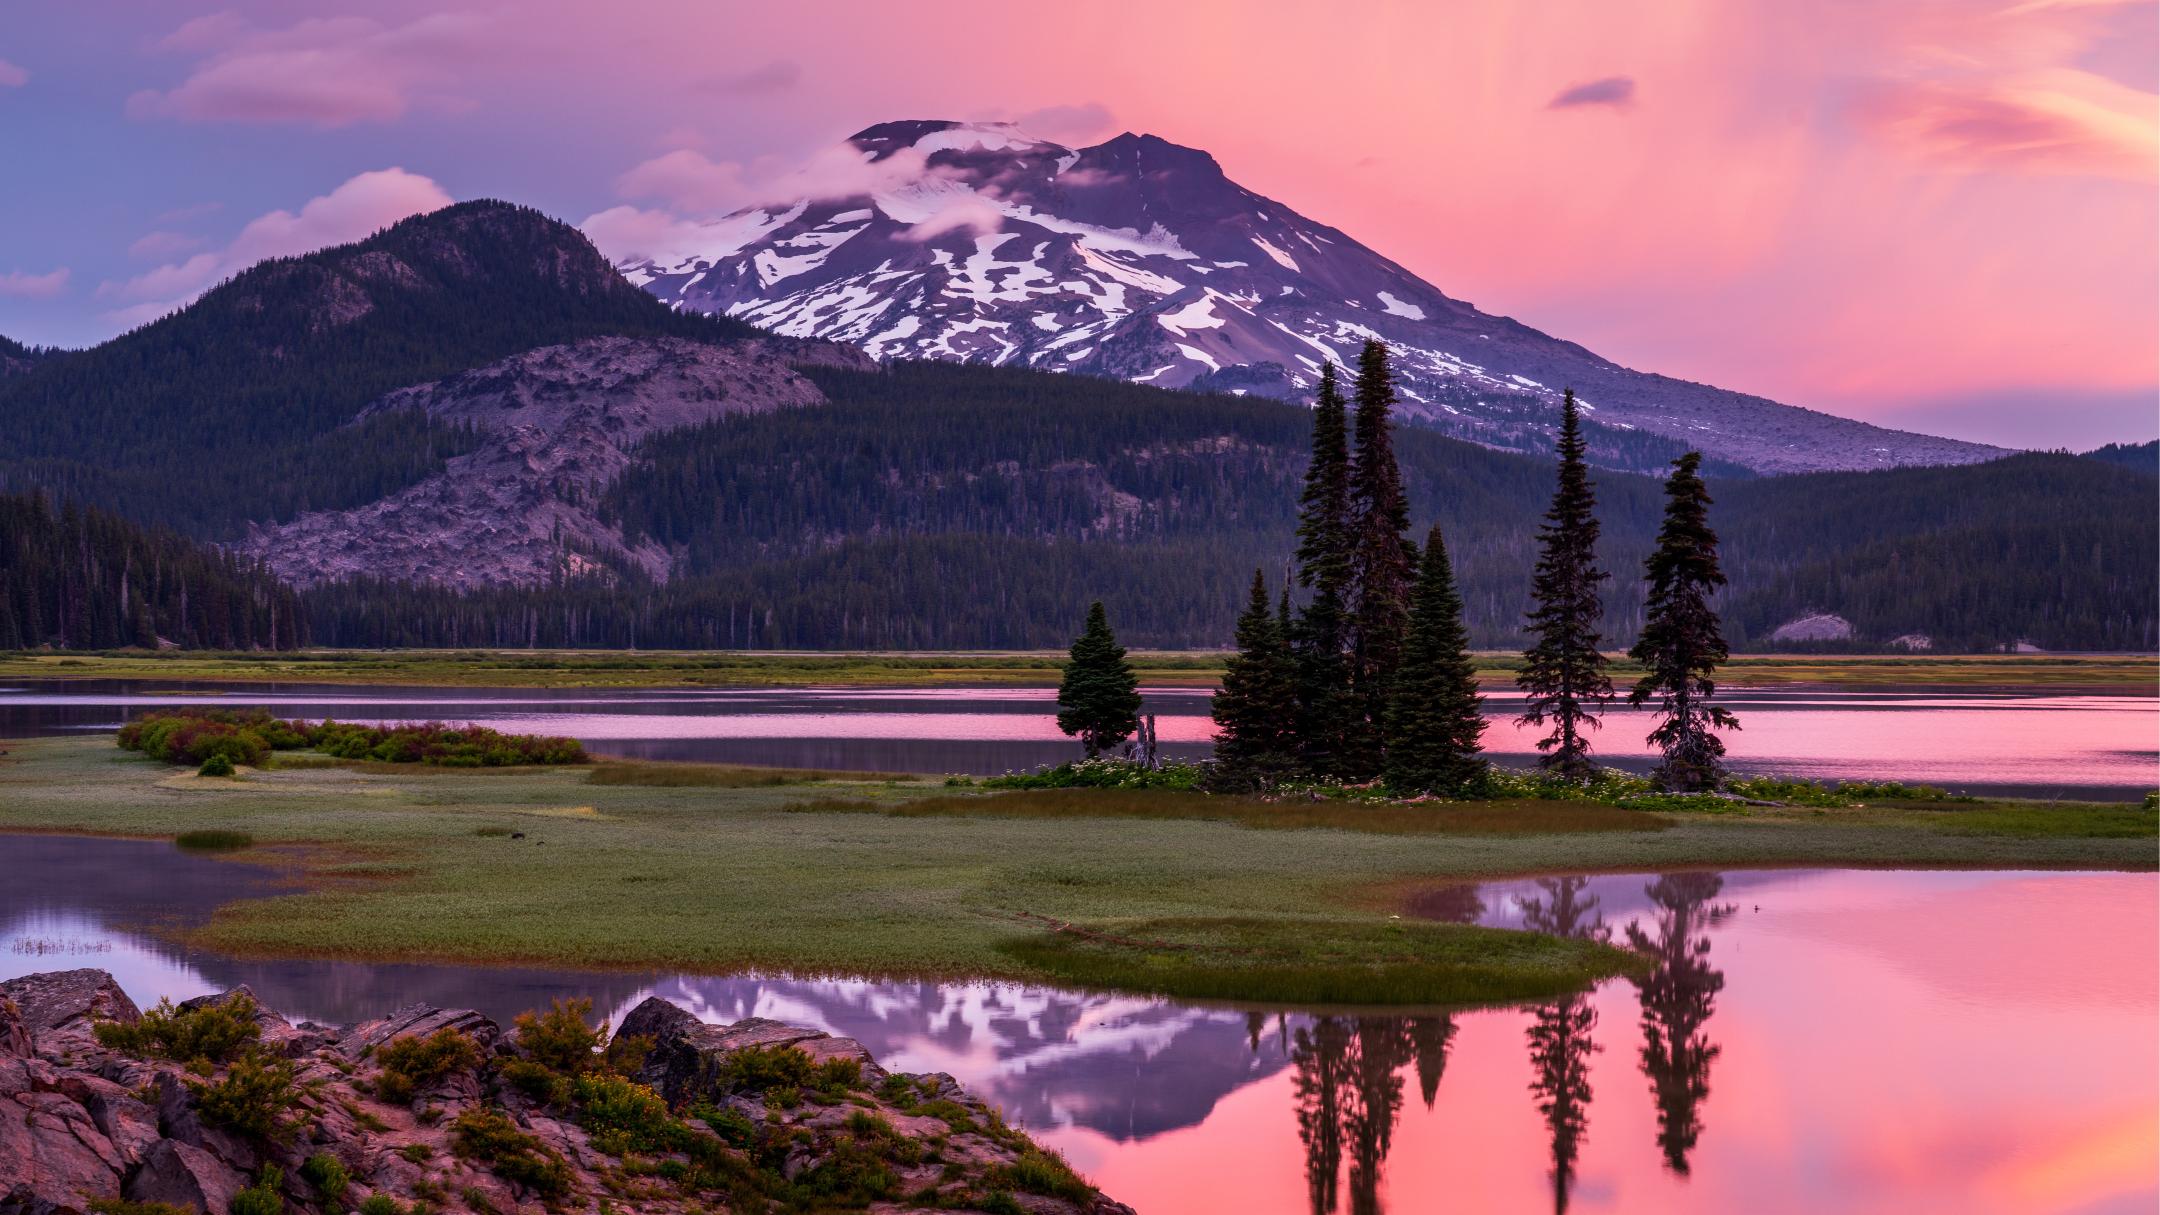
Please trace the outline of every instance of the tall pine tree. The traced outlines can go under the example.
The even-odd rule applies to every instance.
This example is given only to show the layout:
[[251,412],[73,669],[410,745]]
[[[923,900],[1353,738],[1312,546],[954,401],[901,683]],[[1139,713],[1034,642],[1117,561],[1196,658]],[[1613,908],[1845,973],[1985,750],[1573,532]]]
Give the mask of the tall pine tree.
[[1409,615],[1410,589],[1416,575],[1415,553],[1407,538],[1408,504],[1394,450],[1390,414],[1397,399],[1385,345],[1369,339],[1361,351],[1354,389],[1356,447],[1350,467],[1350,611],[1348,637],[1351,688],[1354,699],[1351,737],[1347,740],[1341,764],[1347,777],[1366,780],[1379,774],[1389,685],[1400,662]]
[[1298,525],[1297,582],[1313,592],[1290,638],[1296,657],[1299,757],[1304,767],[1320,776],[1341,776],[1352,710],[1349,668],[1345,654],[1352,567],[1351,471],[1348,410],[1333,362],[1324,365],[1313,412],[1312,456],[1306,472]]
[[1541,555],[1534,571],[1533,606],[1526,623],[1535,640],[1526,651],[1517,684],[1529,695],[1521,724],[1552,727],[1539,742],[1542,767],[1568,780],[1588,781],[1595,773],[1585,729],[1598,726],[1597,712],[1613,693],[1601,651],[1599,586],[1608,576],[1595,561],[1599,533],[1593,488],[1588,476],[1578,408],[1571,389],[1564,393],[1558,451],[1560,458],[1556,493],[1538,534]]
[[1137,677],[1110,628],[1102,601],[1090,605],[1082,635],[1073,642],[1058,692],[1057,724],[1063,733],[1080,738],[1087,758],[1093,759],[1125,742],[1138,728],[1137,715],[1142,702],[1137,692]]
[[1653,776],[1661,790],[1695,792],[1714,790],[1723,777],[1724,744],[1715,731],[1739,728],[1733,713],[1710,702],[1715,692],[1714,671],[1729,655],[1710,596],[1727,581],[1720,567],[1717,537],[1708,524],[1709,493],[1699,473],[1701,453],[1689,452],[1675,461],[1666,483],[1666,510],[1655,550],[1646,562],[1647,596],[1643,631],[1630,654],[1647,668],[1627,699],[1636,706],[1656,698],[1661,721],[1648,737],[1664,755]]
[[1236,631],[1237,653],[1229,659],[1220,689],[1211,702],[1211,712],[1218,729],[1214,748],[1219,786],[1228,789],[1268,788],[1295,770],[1298,725],[1292,656],[1267,595],[1263,573],[1255,571],[1247,610],[1239,618]]
[[1477,787],[1487,767],[1478,754],[1485,724],[1463,617],[1463,607],[1439,526],[1432,526],[1424,546],[1402,661],[1394,677],[1386,722],[1386,776],[1389,787],[1398,794],[1465,793]]

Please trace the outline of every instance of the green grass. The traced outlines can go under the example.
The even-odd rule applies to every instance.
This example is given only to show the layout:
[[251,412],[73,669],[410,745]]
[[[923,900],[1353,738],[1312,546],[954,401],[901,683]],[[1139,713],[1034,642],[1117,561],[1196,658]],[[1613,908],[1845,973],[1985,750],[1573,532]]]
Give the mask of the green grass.
[[1073,984],[1195,999],[1255,1000],[1300,1005],[1462,1004],[1546,998],[1578,990],[1603,977],[1643,968],[1643,959],[1610,945],[1502,930],[1400,920],[1353,922],[1319,920],[1289,924],[1238,918],[1178,918],[1108,924],[1092,931],[1059,931],[1015,937],[1001,946],[1009,956]]
[[935,795],[885,801],[828,797],[790,804],[786,809],[801,813],[875,813],[901,817],[948,816],[1066,821],[1096,819],[1185,819],[1230,823],[1250,829],[1281,830],[1327,829],[1384,834],[1527,835],[1666,830],[1672,823],[1662,816],[1593,802],[1514,799],[1476,802],[1399,804],[1289,798],[1278,800],[1160,790],[1058,789],[981,795]]
[[[121,678],[182,681],[215,680],[474,687],[559,687],[1050,686],[1056,683],[1064,654],[1054,651],[894,653],[794,652],[402,650],[384,651],[315,650],[289,653],[124,650],[94,653],[0,652],[0,678]],[[1837,656],[1756,654],[1735,656],[1721,674],[1727,686],[1823,685],[1840,686],[1934,685],[1984,687],[2039,686],[2115,689],[2151,693],[2160,683],[2160,656],[2096,655]],[[1212,685],[1219,679],[1226,654],[1218,651],[1134,651],[1132,656],[1143,682],[1153,685]],[[1489,682],[1511,682],[1519,656],[1508,651],[1479,654],[1479,677]],[[1614,655],[1614,678],[1629,678],[1638,670],[1629,659]]]
[[[313,879],[293,894],[230,904],[190,935],[196,944],[240,954],[634,968],[1096,983],[1163,990],[1162,966],[1052,930],[1053,923],[1135,940],[1134,925],[1216,925],[1233,945],[1249,933],[1278,951],[1310,938],[1405,964],[1404,999],[1445,988],[1380,935],[1414,892],[1440,882],[1535,873],[1780,866],[1918,866],[2145,870],[2160,864],[2150,810],[2001,802],[1638,812],[1566,802],[1465,807],[1249,806],[1177,795],[1076,802],[1101,790],[978,794],[981,813],[936,781],[877,784],[597,784],[580,768],[448,771],[275,768],[237,785],[170,778],[171,768],[117,750],[107,738],[59,738],[7,744],[0,766],[0,828],[166,838],[194,831],[244,832]],[[1222,995],[1349,990],[1354,968],[1330,988],[1292,951],[1258,968],[1266,954],[1192,958],[1192,988]],[[1547,982],[1556,969],[1474,934],[1454,942],[1528,981]],[[824,797],[901,813],[802,813],[789,809]],[[1431,956],[1468,972],[1469,958],[1435,946]],[[1455,829],[1404,828],[1422,814]],[[1663,825],[1647,830],[1599,829],[1611,822]],[[1468,987],[1511,990],[1487,975]]]
[[750,788],[830,782],[880,783],[921,779],[912,774],[843,771],[720,764],[676,763],[644,761],[603,761],[591,769],[587,782],[595,785],[670,788]]

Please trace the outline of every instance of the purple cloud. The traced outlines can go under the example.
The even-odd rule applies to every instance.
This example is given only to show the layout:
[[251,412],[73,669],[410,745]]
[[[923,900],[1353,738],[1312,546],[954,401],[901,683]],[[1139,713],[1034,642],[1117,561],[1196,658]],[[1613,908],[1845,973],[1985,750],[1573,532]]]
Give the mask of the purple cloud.
[[1573,86],[1554,97],[1547,108],[1556,109],[1592,106],[1602,106],[1618,110],[1631,107],[1635,94],[1635,82],[1628,76],[1613,76]]

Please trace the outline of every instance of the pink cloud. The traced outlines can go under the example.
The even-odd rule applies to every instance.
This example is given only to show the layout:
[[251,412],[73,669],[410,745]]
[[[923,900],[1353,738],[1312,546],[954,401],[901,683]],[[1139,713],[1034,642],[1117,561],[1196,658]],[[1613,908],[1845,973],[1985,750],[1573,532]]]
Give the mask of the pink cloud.
[[283,30],[261,30],[230,14],[195,19],[162,41],[164,49],[203,55],[183,82],[170,90],[142,90],[128,98],[129,116],[203,121],[296,122],[328,127],[401,118],[430,89],[456,80],[465,59],[485,52],[490,20],[473,14],[441,12],[398,27],[361,17],[309,18]]
[[326,194],[307,201],[297,213],[279,209],[254,219],[224,248],[162,265],[121,282],[101,283],[97,295],[128,303],[106,315],[108,320],[129,327],[155,319],[187,304],[215,284],[264,259],[299,254],[361,239],[403,218],[448,206],[454,201],[433,180],[395,167],[356,175]]
[[932,173],[926,153],[907,147],[876,161],[867,160],[861,151],[844,143],[823,149],[797,164],[770,156],[749,162],[717,161],[694,149],[679,148],[637,164],[617,179],[617,194],[625,199],[657,201],[680,212],[714,214],[760,203],[790,203],[799,199],[824,200],[876,193],[920,180]]
[[619,196],[634,199],[657,199],[691,211],[717,211],[739,205],[751,196],[744,168],[739,162],[715,162],[702,152],[688,148],[679,148],[640,163],[623,174],[616,183]]
[[11,271],[0,275],[0,296],[27,298],[49,298],[59,295],[64,289],[71,275],[69,268],[64,267],[42,274],[32,274],[20,271]]
[[2155,122],[2153,96],[2084,72],[2054,71],[2008,80],[1956,83],[1924,82],[1883,86],[1867,96],[1856,110],[1862,125],[1924,161],[1944,167],[1977,172],[2090,175],[2133,180],[2153,179],[2160,156],[2160,122]]
[[26,85],[29,79],[29,74],[24,68],[0,58],[0,87],[20,87]]

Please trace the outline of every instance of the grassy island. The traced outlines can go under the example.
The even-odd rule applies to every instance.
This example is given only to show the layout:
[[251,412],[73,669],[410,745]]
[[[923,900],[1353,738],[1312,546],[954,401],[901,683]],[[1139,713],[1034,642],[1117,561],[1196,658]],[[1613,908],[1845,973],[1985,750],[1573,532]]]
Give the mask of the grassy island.
[[1632,956],[1605,946],[1417,920],[1410,912],[1422,890],[1461,879],[1552,872],[1702,867],[1897,866],[2155,869],[2155,812],[2142,806],[1861,799],[1849,805],[1628,809],[1585,802],[1352,804],[1222,797],[1158,790],[987,790],[947,787],[943,781],[692,765],[452,768],[282,755],[237,779],[208,778],[120,750],[105,737],[8,743],[0,765],[0,830],[172,837],[185,832],[234,832],[253,840],[232,862],[286,865],[298,880],[292,895],[230,904],[193,934],[200,945],[246,954],[873,975],[980,976],[1240,1000],[1348,1004],[1467,1002],[1552,995],[1631,967]]

